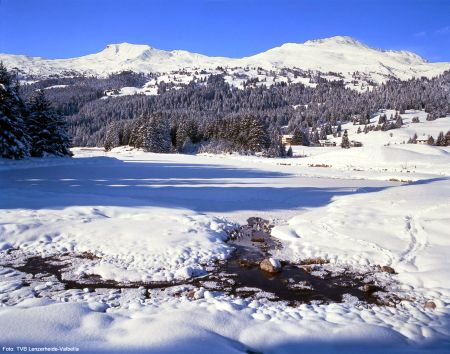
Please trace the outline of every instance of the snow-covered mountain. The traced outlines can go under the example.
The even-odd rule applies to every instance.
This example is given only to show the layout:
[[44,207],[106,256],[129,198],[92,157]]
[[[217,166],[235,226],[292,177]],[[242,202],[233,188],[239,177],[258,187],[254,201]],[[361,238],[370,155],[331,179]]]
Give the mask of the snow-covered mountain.
[[182,50],[167,51],[161,50],[145,45],[138,45],[126,43],[114,44],[109,45],[100,52],[76,58],[62,59],[49,59],[20,55],[0,54],[0,59],[10,68],[17,68],[24,76],[47,77],[57,75],[87,74],[101,76],[126,70],[145,73],[168,73],[183,70],[191,71],[200,69],[213,70],[218,67],[227,68],[260,68],[279,70],[283,68],[294,68],[325,73],[332,72],[337,73],[347,81],[361,78],[361,74],[368,81],[382,82],[391,76],[401,79],[424,76],[432,77],[450,68],[450,63],[446,62],[436,63],[430,63],[414,53],[406,51],[394,51],[374,49],[350,37],[338,36],[329,38],[307,41],[301,44],[289,43],[252,56],[241,58],[211,57]]
[[450,63],[429,63],[424,59],[416,54],[406,51],[394,51],[374,49],[350,37],[337,36],[329,38],[309,41],[302,44],[288,43],[248,58],[243,58],[242,61],[250,64],[279,67],[296,67],[306,70],[314,70],[322,72],[338,72],[346,76],[350,73],[359,72],[374,75],[375,81],[384,81],[383,78],[391,76],[401,79],[407,79],[413,77],[427,76],[432,77],[450,68]]

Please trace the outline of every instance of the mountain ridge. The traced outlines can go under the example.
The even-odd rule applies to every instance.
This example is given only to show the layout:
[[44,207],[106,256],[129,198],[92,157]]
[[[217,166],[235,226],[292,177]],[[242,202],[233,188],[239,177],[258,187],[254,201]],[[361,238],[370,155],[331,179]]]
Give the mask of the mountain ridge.
[[364,73],[371,76],[375,82],[383,82],[392,76],[402,80],[421,76],[432,77],[450,69],[450,62],[442,62],[430,63],[420,56],[410,51],[399,51],[373,48],[351,37],[345,36],[330,37],[305,41],[304,43],[286,43],[257,54],[240,58],[234,58],[215,56],[208,56],[183,50],[165,51],[145,44],[117,43],[108,45],[100,52],[79,57],[62,59],[50,59],[11,54],[0,54],[0,58],[8,67],[17,69],[24,76],[50,77],[54,75],[69,75],[73,73],[103,76],[113,73],[127,70],[144,73],[166,73],[186,69],[214,69],[218,67],[261,67],[267,69],[293,68],[324,73],[331,72],[341,73],[350,80],[353,72]]

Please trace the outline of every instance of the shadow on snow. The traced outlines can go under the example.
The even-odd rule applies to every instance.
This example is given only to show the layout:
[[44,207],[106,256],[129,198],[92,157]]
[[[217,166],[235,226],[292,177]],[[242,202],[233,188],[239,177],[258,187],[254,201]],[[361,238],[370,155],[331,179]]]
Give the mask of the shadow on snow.
[[[341,180],[340,184],[344,186],[330,187],[295,186],[292,179],[293,175],[285,173],[207,164],[186,164],[161,161],[122,161],[111,158],[80,158],[73,164],[0,171],[0,181],[5,189],[0,202],[0,208],[29,208],[33,209],[96,205],[113,206],[157,206],[175,208],[185,208],[201,212],[227,212],[249,210],[267,211],[272,210],[293,210],[327,205],[335,196],[379,191],[388,187],[365,187],[345,186],[352,183]],[[338,184],[334,178],[330,184]]]

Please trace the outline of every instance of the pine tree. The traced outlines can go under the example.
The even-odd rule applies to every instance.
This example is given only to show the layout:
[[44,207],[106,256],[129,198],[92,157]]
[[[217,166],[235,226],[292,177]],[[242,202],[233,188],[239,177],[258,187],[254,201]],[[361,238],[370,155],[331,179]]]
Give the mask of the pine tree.
[[240,121],[240,135],[242,136],[241,143],[244,148],[252,152],[258,152],[262,151],[266,144],[267,139],[264,127],[260,121],[256,118],[252,116],[244,116]]
[[450,130],[446,133],[445,138],[445,146],[450,146]]
[[285,157],[286,155],[286,148],[284,144],[282,144],[281,139],[281,134],[279,130],[274,128],[272,128],[269,135],[270,137],[270,142],[269,146],[266,151],[266,155],[269,157]]
[[435,142],[433,137],[431,136],[430,135],[427,141],[427,144],[430,145],[434,145],[434,141]]
[[45,155],[68,156],[73,155],[70,151],[70,140],[65,129],[65,124],[61,117],[57,115],[51,107],[50,103],[46,98],[44,93],[41,89],[30,99],[29,108],[29,117],[27,126],[27,130],[30,138],[31,147],[30,152],[33,157],[41,157]]
[[441,131],[438,136],[436,140],[436,146],[445,146],[445,140],[444,133]]
[[400,115],[398,115],[395,122],[395,127],[397,128],[401,128],[402,124],[403,126],[403,121]]
[[286,156],[289,157],[293,157],[293,151],[291,146],[289,146],[289,148],[286,153]]
[[292,137],[292,145],[303,145],[303,136],[301,131],[300,128],[296,127],[293,132]]
[[29,146],[28,137],[25,130],[25,125],[23,117],[25,110],[24,105],[18,93],[19,89],[18,83],[14,82],[13,76],[6,70],[4,65],[0,61],[0,157],[14,159],[20,159],[29,155]]
[[417,144],[417,141],[418,137],[416,132],[413,137],[411,137],[408,141],[409,144]]
[[197,133],[197,127],[193,121],[189,120],[184,116],[176,128],[175,145],[178,152],[184,152],[186,146],[190,150],[192,150],[192,146],[193,142],[197,140],[198,131]]
[[106,130],[106,132],[104,144],[105,151],[109,151],[112,149],[121,145],[120,130],[117,122],[114,122],[109,124]]
[[319,134],[315,128],[314,131],[312,133],[311,140],[313,144],[319,144],[319,140],[320,140]]
[[171,145],[170,128],[166,121],[163,118],[161,114],[156,114],[149,117],[142,117],[137,123],[130,138],[130,145],[135,147],[144,149],[145,151],[159,153],[169,153],[171,149]]
[[347,130],[345,130],[342,136],[341,147],[344,148],[350,148],[350,142],[348,137],[348,133]]

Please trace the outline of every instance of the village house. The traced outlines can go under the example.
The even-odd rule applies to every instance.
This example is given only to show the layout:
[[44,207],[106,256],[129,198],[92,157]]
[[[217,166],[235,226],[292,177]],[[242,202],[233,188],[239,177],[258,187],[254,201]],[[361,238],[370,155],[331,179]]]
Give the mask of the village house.
[[353,139],[350,143],[350,146],[353,147],[361,147],[363,146],[362,142],[357,141],[353,141]]
[[428,144],[428,139],[430,138],[421,137],[423,138],[417,138],[416,143],[419,144],[426,144],[424,145]]

